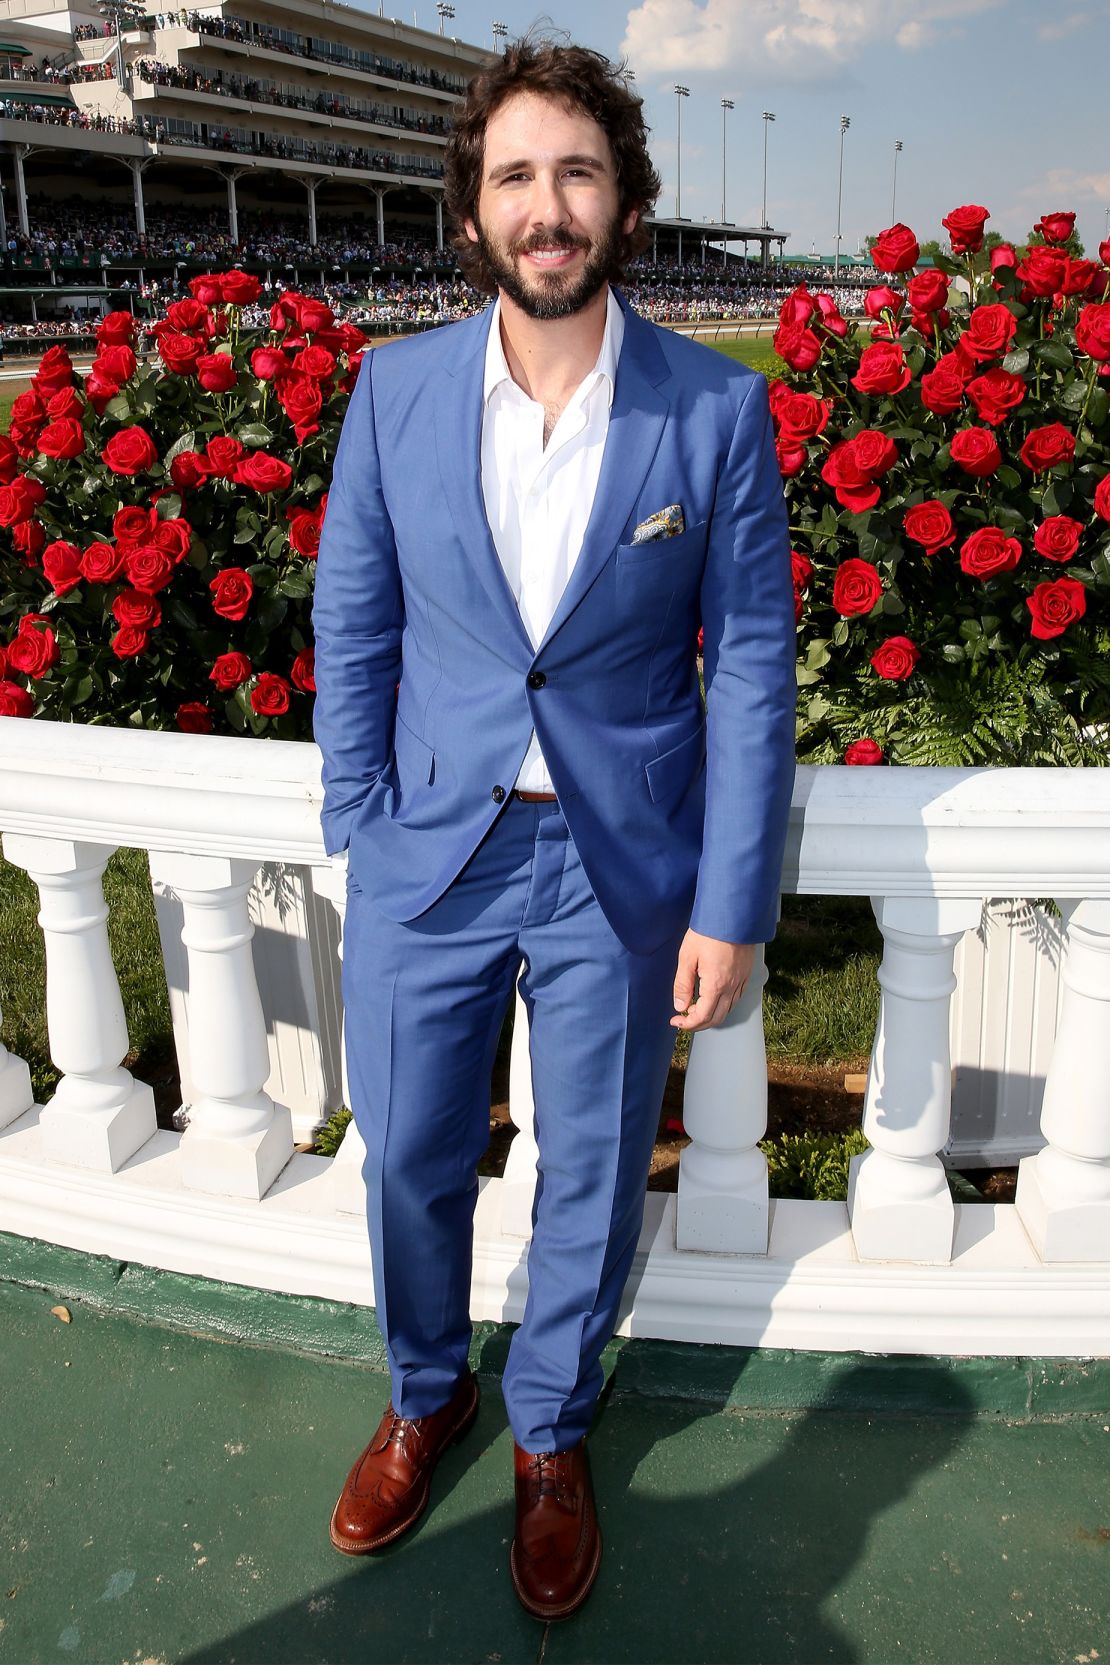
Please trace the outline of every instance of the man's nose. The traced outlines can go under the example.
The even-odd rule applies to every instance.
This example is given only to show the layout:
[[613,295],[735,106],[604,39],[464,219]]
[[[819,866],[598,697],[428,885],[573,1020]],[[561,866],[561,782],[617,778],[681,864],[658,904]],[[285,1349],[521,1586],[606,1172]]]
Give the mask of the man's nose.
[[535,181],[531,206],[533,222],[537,229],[550,229],[566,226],[572,215],[560,182],[554,175],[548,176],[540,174]]

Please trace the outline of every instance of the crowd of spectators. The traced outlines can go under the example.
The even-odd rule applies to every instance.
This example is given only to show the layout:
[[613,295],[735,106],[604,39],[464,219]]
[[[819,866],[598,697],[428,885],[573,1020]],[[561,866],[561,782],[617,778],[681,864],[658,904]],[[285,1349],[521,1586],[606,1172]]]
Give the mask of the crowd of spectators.
[[276,83],[217,71],[207,75],[191,67],[167,65],[158,60],[141,59],[135,67],[135,72],[143,83],[203,93],[208,96],[230,97],[247,101],[354,120],[424,134],[446,137],[447,125],[443,116],[414,113],[399,116],[391,108],[365,100],[355,100],[345,95],[319,91],[314,95],[284,90]]

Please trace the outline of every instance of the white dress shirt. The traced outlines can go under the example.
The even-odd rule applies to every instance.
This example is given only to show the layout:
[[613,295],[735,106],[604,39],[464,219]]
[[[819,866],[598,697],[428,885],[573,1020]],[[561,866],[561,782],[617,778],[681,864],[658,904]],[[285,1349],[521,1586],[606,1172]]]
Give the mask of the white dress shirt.
[[[609,288],[604,335],[596,364],[581,382],[561,414],[545,448],[543,441],[545,410],[513,381],[502,346],[499,299],[495,304],[486,348],[481,446],[481,481],[486,514],[495,548],[533,648],[540,646],[576,564],[594,501],[608,429],[624,323],[619,304]],[[535,731],[515,784],[522,791],[553,792]]]

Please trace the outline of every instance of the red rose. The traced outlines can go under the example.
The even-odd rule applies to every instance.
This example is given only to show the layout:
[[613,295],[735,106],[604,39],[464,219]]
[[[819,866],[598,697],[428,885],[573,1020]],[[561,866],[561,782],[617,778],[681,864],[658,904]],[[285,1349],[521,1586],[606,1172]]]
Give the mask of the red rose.
[[287,415],[293,421],[298,441],[308,433],[317,431],[317,419],[322,408],[323,398],[320,384],[308,377],[290,374],[282,379],[278,386],[278,398]]
[[955,209],[941,221],[950,234],[953,250],[956,254],[977,252],[983,245],[985,221],[990,217],[989,210],[979,205],[968,204]]
[[183,732],[209,734],[213,732],[214,724],[212,714],[204,701],[183,702],[177,709],[176,718],[178,729]]
[[321,529],[320,519],[317,514],[305,509],[294,509],[286,512],[290,523],[288,535],[291,546],[301,555],[314,560],[318,554]]
[[356,326],[349,323],[344,323],[337,328],[341,344],[341,349],[349,356],[357,352],[368,345],[368,336]]
[[781,303],[778,313],[779,322],[783,324],[806,324],[817,309],[815,299],[804,284],[800,284]]
[[11,527],[23,521],[30,519],[40,498],[35,495],[32,489],[32,483],[24,476],[18,476],[10,485],[0,486],[0,526]]
[[839,505],[855,513],[860,513],[875,506],[881,495],[880,487],[864,474],[856,463],[851,442],[841,442],[831,450],[821,470],[821,479],[833,488]]
[[848,328],[847,322],[842,316],[832,296],[825,293],[818,293],[814,297],[817,314],[811,321],[814,329],[841,338],[846,337]]
[[161,623],[161,607],[152,595],[135,589],[121,591],[112,602],[111,611],[115,619],[121,626],[145,632]]
[[1062,250],[1041,245],[1030,246],[1017,269],[1017,275],[1034,295],[1045,297],[1053,295],[1061,289],[1067,272],[1067,257]]
[[134,547],[126,554],[126,568],[128,579],[136,590],[153,594],[165,587],[172,579],[176,564],[171,556],[154,544],[150,543]]
[[314,647],[306,647],[298,653],[291,668],[290,676],[293,686],[300,691],[315,693],[316,689],[314,673]]
[[146,541],[150,538],[157,521],[157,517],[154,511],[137,505],[127,505],[118,509],[113,516],[112,531],[118,542],[126,544],[135,544]]
[[37,680],[42,678],[61,658],[53,631],[48,623],[42,622],[40,616],[25,615],[20,621],[17,635],[7,648],[8,668]]
[[1000,424],[1023,401],[1026,391],[1026,385],[1022,378],[999,367],[995,367],[970,381],[966,390],[981,420],[994,425]]
[[872,247],[872,263],[877,270],[898,273],[912,269],[919,258],[920,250],[916,237],[909,227],[900,222],[883,231],[876,239]]
[[872,656],[870,662],[877,674],[884,679],[898,681],[906,680],[912,673],[920,658],[920,651],[908,637],[895,636],[882,643]]
[[166,369],[175,374],[186,376],[194,374],[199,358],[205,353],[205,342],[192,335],[172,331],[163,327],[157,331],[158,352]]
[[37,449],[46,456],[62,459],[73,459],[85,451],[85,433],[81,423],[77,418],[68,417],[49,424],[40,429],[37,440]]
[[1077,580],[1065,578],[1037,585],[1032,595],[1025,599],[1032,616],[1031,634],[1038,639],[1050,639],[1060,635],[1086,611],[1086,597],[1084,586]]
[[840,563],[834,581],[832,599],[835,610],[843,617],[865,614],[871,611],[883,594],[882,583],[876,568],[868,562],[852,557]]
[[135,353],[129,345],[121,343],[113,345],[104,345],[99,348],[95,362],[98,369],[105,378],[117,384],[121,384],[131,378],[137,367],[137,359]]
[[779,438],[775,442],[776,458],[781,476],[785,478],[794,477],[804,466],[807,459],[807,452],[804,445]]
[[1066,515],[1059,514],[1047,517],[1036,529],[1034,535],[1034,547],[1039,554],[1054,561],[1063,562],[1070,560],[1075,555],[1083,529],[1082,523]]
[[15,478],[18,472],[18,454],[7,435],[0,435],[0,484],[9,485]]
[[48,420],[53,422],[66,418],[74,418],[80,420],[86,407],[83,400],[74,387],[66,386],[50,396],[46,405]]
[[977,362],[999,356],[1007,351],[1017,328],[1017,320],[1003,303],[975,307],[971,313],[966,330],[961,338],[961,347],[968,356]]
[[273,673],[263,672],[259,676],[255,685],[250,694],[250,703],[253,711],[258,715],[270,717],[281,715],[288,711],[290,706],[290,691],[288,682],[283,678]]
[[21,556],[26,566],[34,566],[36,557],[43,548],[46,540],[45,530],[38,520],[32,518],[15,525],[11,530],[13,545],[15,549]]
[[57,595],[63,595],[75,588],[81,581],[80,554],[75,544],[62,540],[56,540],[44,549],[42,557],[43,573]]
[[895,394],[903,390],[910,382],[911,372],[905,361],[901,345],[893,342],[880,342],[865,348],[861,355],[857,374],[851,378],[851,384],[864,394],[872,395]]
[[146,631],[126,624],[120,628],[113,637],[110,644],[117,657],[121,659],[136,657],[144,652],[149,645],[149,636]]
[[251,357],[251,370],[259,381],[270,381],[284,374],[290,365],[284,352],[278,347],[261,347],[254,350]]
[[851,743],[846,749],[843,760],[846,765],[855,766],[873,766],[883,763],[884,755],[881,747],[872,738],[864,738]]
[[914,275],[907,283],[907,295],[912,308],[920,312],[933,312],[943,309],[947,301],[950,284],[948,276],[938,268],[934,267]]
[[256,302],[261,295],[261,282],[238,268],[219,275],[219,284],[223,303],[230,305],[244,305]]
[[249,658],[241,652],[228,652],[217,657],[210,673],[210,678],[221,692],[230,692],[242,684],[253,674]]
[[890,311],[896,315],[901,312],[905,304],[905,297],[898,291],[886,285],[870,288],[865,294],[863,303],[865,314],[873,319],[879,319],[884,311]]
[[898,452],[895,443],[880,431],[864,429],[857,433],[849,443],[855,465],[865,478],[873,481],[883,476],[898,460]]
[[29,692],[10,680],[0,680],[0,716],[11,717],[32,717],[34,709],[34,702]]
[[241,621],[247,613],[253,593],[253,582],[249,574],[241,568],[226,568],[208,584],[213,596],[213,608],[217,614],[234,621]]
[[800,324],[780,324],[773,337],[773,346],[780,357],[793,369],[802,372],[812,369],[820,358],[821,344],[817,337],[810,329]]
[[965,472],[976,477],[984,477],[993,473],[1001,463],[1001,452],[993,433],[989,428],[969,427],[958,431],[953,437],[950,446],[951,459]]
[[813,565],[809,558],[800,552],[791,550],[791,565],[793,586],[797,590],[807,588],[813,574]]
[[170,464],[169,470],[171,481],[178,491],[185,491],[200,485],[208,474],[205,458],[195,451],[190,450],[178,453]]
[[1076,216],[1074,212],[1059,212],[1043,216],[1034,226],[1033,231],[1041,233],[1047,243],[1056,244],[1067,243],[1073,234]]
[[68,352],[64,346],[57,345],[47,348],[43,354],[33,378],[33,385],[44,398],[73,384],[75,377],[72,361]]
[[215,476],[229,479],[233,477],[237,465],[245,453],[245,448],[236,437],[225,435],[216,435],[205,446],[205,458],[208,472]]
[[925,408],[936,414],[943,415],[952,413],[959,409],[963,401],[967,380],[963,369],[955,355],[950,353],[939,360],[933,370],[922,375],[920,383],[921,398]]
[[947,507],[939,500],[928,500],[906,509],[903,519],[903,524],[907,537],[923,546],[927,554],[931,555],[955,541],[955,527]]
[[202,354],[197,360],[196,367],[199,384],[206,391],[214,393],[225,393],[236,387],[238,375],[233,358],[226,353],[218,353]]
[[1099,483],[1095,490],[1093,505],[1096,514],[1105,520],[1110,521],[1110,474],[1107,474]]
[[234,476],[235,481],[260,493],[266,493],[287,489],[292,482],[292,469],[287,463],[263,450],[256,450],[240,461],[236,468]]
[[35,390],[31,389],[17,396],[12,403],[11,412],[11,426],[27,430],[37,430],[46,420],[46,406]]
[[221,280],[209,274],[205,274],[189,280],[188,286],[192,297],[206,307],[222,304],[224,298]]
[[123,573],[125,562],[125,552],[104,541],[96,541],[87,546],[81,558],[80,567],[82,577],[91,582],[106,584],[114,581]]
[[119,393],[119,385],[103,374],[95,362],[85,380],[85,394],[96,413],[102,414],[108,402]]
[[1020,453],[1021,459],[1033,472],[1040,472],[1069,462],[1074,458],[1075,436],[1060,423],[1052,423],[1030,431],[1023,444]]
[[112,311],[99,321],[96,332],[98,344],[105,345],[130,344],[135,338],[136,326],[134,316],[128,311]]
[[984,526],[969,536],[961,547],[960,568],[969,575],[984,580],[1000,573],[1013,570],[1021,560],[1022,548],[1018,539],[1008,536],[1002,529],[992,526]]
[[992,274],[1002,268],[1015,269],[1018,265],[1016,251],[1007,242],[993,246],[990,252],[990,267]]
[[148,433],[141,426],[132,426],[121,430],[112,436],[101,453],[101,459],[111,471],[117,474],[127,476],[150,471],[158,460],[157,450]]
[[336,357],[322,345],[314,344],[306,347],[296,354],[292,367],[295,372],[318,381],[330,379],[336,370]]
[[830,415],[830,403],[806,393],[787,390],[778,401],[774,415],[781,436],[784,440],[801,443],[813,438],[824,431]]
[[1110,361],[1110,304],[1091,304],[1081,308],[1076,325],[1076,342],[1081,351],[1100,363]]
[[152,540],[156,547],[171,557],[175,564],[179,564],[189,553],[192,542],[192,529],[188,521],[180,517],[173,517],[156,521],[152,536]]
[[187,298],[171,303],[166,309],[166,320],[175,332],[184,333],[199,330],[206,336],[211,333],[211,315],[207,306],[194,298]]
[[306,335],[332,326],[335,322],[333,313],[329,307],[322,302],[310,297],[299,297],[296,309],[296,319],[298,326]]

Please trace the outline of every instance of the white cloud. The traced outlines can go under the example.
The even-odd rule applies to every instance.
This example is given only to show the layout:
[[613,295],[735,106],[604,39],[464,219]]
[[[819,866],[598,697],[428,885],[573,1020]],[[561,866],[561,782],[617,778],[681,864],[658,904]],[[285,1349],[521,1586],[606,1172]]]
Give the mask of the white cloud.
[[627,15],[622,52],[642,74],[714,72],[726,69],[748,76],[771,69],[794,78],[811,79],[853,59],[862,48],[890,40],[904,50],[914,50],[932,41],[948,27],[957,29],[970,15],[999,6],[1004,0],[642,0]]
[[1038,37],[1042,40],[1051,42],[1062,39],[1082,28],[1090,21],[1089,14],[1084,11],[1075,11],[1038,27]]

